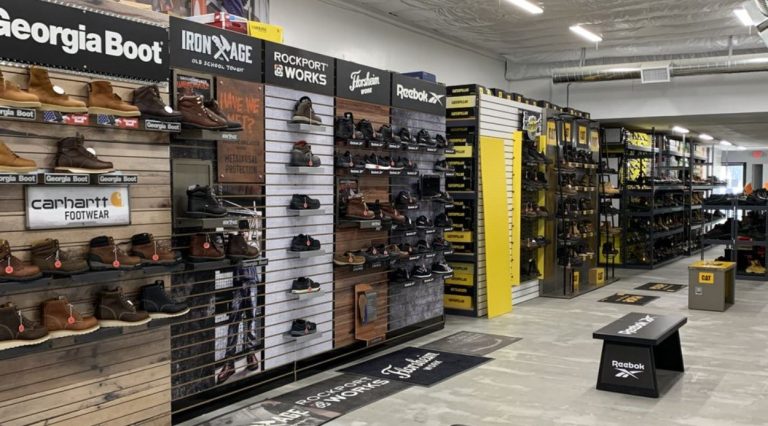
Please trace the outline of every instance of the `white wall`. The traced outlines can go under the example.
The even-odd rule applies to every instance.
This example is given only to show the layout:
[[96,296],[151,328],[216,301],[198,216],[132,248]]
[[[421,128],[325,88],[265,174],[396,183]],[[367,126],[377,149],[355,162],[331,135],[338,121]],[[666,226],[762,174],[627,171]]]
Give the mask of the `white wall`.
[[508,83],[505,79],[505,64],[501,57],[494,59],[403,29],[356,12],[329,5],[317,0],[273,0],[270,5],[270,23],[285,26],[285,44],[382,69],[400,72],[425,71],[435,74],[439,81],[449,85],[475,83],[494,88],[506,88]]

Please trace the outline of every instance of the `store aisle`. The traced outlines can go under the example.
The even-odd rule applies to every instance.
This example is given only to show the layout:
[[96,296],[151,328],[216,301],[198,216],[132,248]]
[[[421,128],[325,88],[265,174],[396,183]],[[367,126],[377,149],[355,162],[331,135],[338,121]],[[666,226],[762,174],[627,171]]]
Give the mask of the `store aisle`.
[[[638,291],[633,288],[651,281],[687,284],[687,267],[696,257],[683,260],[655,271],[617,271],[623,278],[619,282],[572,300],[537,299],[516,307],[512,314],[492,320],[450,317],[446,329],[411,342],[403,346],[418,346],[463,330],[522,337],[521,341],[488,355],[494,360],[430,388],[413,387],[332,421],[329,425],[511,425],[567,424],[572,425],[723,425],[765,424],[768,413],[768,307],[768,284],[759,282],[737,282],[736,304],[725,313],[687,310],[687,288],[676,293]],[[598,391],[594,388],[602,342],[592,339],[592,331],[632,311],[662,314],[677,313],[688,316],[690,322],[680,330],[687,372],[661,399],[651,399]],[[184,424],[197,425],[248,405],[333,376],[339,373],[327,372]],[[617,292],[629,292],[661,297],[644,307],[600,303],[596,301]]]

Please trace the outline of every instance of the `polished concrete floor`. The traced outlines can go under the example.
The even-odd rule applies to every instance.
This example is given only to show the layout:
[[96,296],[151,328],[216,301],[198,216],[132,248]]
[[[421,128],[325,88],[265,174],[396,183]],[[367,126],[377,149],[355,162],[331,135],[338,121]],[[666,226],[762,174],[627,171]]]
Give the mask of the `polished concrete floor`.
[[[341,417],[327,424],[356,426],[377,425],[465,425],[469,426],[498,425],[768,425],[768,282],[738,281],[736,291],[736,304],[724,313],[687,310],[687,288],[676,293],[646,292],[633,290],[636,286],[652,281],[687,284],[687,266],[694,259],[687,259],[654,271],[616,271],[622,278],[619,282],[572,300],[538,298],[515,307],[513,313],[491,320],[450,317],[444,330],[408,343],[414,347],[463,330],[523,337],[521,341],[488,355],[495,360],[429,388],[414,387]],[[690,322],[680,330],[686,367],[685,375],[660,399],[652,399],[599,391],[594,388],[602,342],[592,339],[592,331],[631,311],[655,313],[680,313],[688,316]],[[338,374],[327,372],[197,419],[189,424],[199,424],[253,402],[259,401]],[[598,299],[623,291],[662,297],[643,307],[598,303]]]

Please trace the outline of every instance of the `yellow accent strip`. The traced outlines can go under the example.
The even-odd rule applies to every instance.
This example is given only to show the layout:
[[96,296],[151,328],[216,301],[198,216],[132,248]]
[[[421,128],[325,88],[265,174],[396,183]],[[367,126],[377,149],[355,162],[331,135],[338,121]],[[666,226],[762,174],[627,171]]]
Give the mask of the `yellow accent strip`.
[[512,171],[513,175],[512,185],[513,209],[509,212],[512,226],[510,266],[511,269],[510,274],[512,286],[519,286],[521,282],[520,272],[521,262],[521,208],[523,167],[522,160],[523,134],[521,130],[514,133],[512,144],[513,152],[513,167]]
[[473,95],[469,95],[467,96],[458,96],[448,97],[446,108],[448,109],[459,108],[468,108],[475,107],[477,103],[477,97]]
[[[537,266],[541,274],[538,278],[544,279],[545,271],[547,270],[546,263],[546,251],[547,247],[543,247],[537,250]],[[546,230],[547,221],[543,218],[538,220],[537,235],[547,235]],[[538,149],[546,155],[547,149],[547,137],[542,135],[539,139]],[[546,206],[547,192],[543,190],[538,192],[538,206]],[[538,170],[546,174],[546,165],[540,165]],[[552,208],[547,206],[548,210],[552,210]],[[520,205],[519,209],[521,210],[522,206]]]

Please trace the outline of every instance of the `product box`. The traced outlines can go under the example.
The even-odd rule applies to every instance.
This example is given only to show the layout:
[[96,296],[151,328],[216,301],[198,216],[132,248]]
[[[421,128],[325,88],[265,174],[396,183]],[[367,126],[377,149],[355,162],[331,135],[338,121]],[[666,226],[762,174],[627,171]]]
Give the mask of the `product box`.
[[248,34],[248,20],[242,17],[226,13],[217,12],[215,13],[207,14],[188,17],[185,19],[195,22],[215,27],[245,34]]
[[485,87],[479,85],[473,84],[465,85],[451,86],[447,87],[447,96],[475,96],[486,91]]
[[445,285],[449,285],[447,284],[459,286],[470,287],[474,286],[474,278],[473,274],[455,273],[452,277],[445,280]]
[[598,268],[591,268],[589,272],[589,285],[600,286],[604,285],[605,281],[605,268],[600,267]]
[[248,21],[248,35],[257,38],[280,44],[284,43],[284,28],[281,26],[275,25],[254,21]]
[[444,304],[445,308],[452,309],[468,311],[472,311],[473,307],[472,296],[445,294],[444,297]]
[[436,75],[428,72],[422,71],[414,71],[416,72],[412,72],[402,73],[402,75],[410,77],[416,78],[434,83],[437,83],[437,80]]
[[477,109],[475,108],[458,108],[454,107],[446,110],[446,118],[449,119],[461,120],[468,119],[476,119]]

